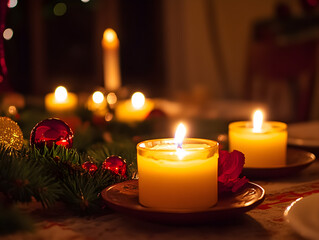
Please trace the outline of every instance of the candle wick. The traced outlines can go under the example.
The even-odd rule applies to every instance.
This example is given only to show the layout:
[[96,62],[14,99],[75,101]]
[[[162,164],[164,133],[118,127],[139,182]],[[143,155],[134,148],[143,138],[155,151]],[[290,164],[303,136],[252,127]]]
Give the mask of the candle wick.
[[178,143],[177,145],[177,149],[182,149],[182,143]]

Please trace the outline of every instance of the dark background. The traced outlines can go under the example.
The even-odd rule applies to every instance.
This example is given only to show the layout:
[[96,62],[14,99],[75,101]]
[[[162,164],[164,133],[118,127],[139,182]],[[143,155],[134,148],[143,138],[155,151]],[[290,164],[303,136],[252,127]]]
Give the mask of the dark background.
[[[157,0],[138,0],[134,1],[126,0],[113,1],[93,0],[87,3],[76,1],[64,1],[67,6],[67,12],[62,16],[56,16],[53,11],[54,6],[62,1],[43,0],[39,1],[23,0],[14,8],[8,9],[6,26],[12,28],[14,32],[13,39],[5,41],[6,59],[9,75],[9,81],[14,90],[26,94],[36,93],[43,94],[51,91],[60,83],[67,82],[67,87],[74,91],[84,91],[103,85],[102,53],[101,42],[103,31],[109,27],[114,28],[118,35],[120,42],[120,62],[122,77],[122,84],[126,86],[141,86],[152,90],[155,95],[159,90],[158,86],[163,85],[164,77],[162,48],[161,1]],[[34,71],[40,72],[40,77],[35,75]],[[115,8],[117,9],[116,13],[112,12]],[[41,84],[36,83],[41,80]]]

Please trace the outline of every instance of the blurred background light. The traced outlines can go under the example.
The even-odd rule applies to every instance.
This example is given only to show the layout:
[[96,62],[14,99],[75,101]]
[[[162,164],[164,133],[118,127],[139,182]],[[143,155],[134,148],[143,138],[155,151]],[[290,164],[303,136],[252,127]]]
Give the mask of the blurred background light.
[[67,11],[67,7],[65,3],[57,3],[54,7],[53,11],[56,16],[61,16],[65,15],[66,11]]
[[104,96],[102,92],[98,91],[96,91],[95,93],[94,91],[92,98],[94,102],[98,104],[103,102],[104,100]]
[[17,6],[18,2],[17,0],[9,0],[7,5],[9,8],[13,8]]
[[8,28],[4,30],[3,35],[4,39],[9,40],[13,37],[13,30],[10,28]]

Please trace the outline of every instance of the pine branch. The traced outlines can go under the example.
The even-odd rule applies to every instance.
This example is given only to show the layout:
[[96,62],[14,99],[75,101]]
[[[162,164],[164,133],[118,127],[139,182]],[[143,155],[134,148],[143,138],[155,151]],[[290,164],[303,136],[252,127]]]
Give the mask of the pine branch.
[[[100,209],[100,192],[105,188],[113,184],[128,179],[101,168],[102,162],[108,157],[112,155],[120,156],[127,161],[127,168],[126,177],[131,178],[136,170],[136,154],[135,146],[130,142],[121,142],[123,143],[100,144],[92,147],[87,153],[80,154],[74,149],[67,149],[61,146],[53,146],[50,150],[46,147],[40,150],[34,147],[26,146],[19,151],[0,145],[0,189],[10,201],[30,202],[33,197],[45,207],[50,207],[59,199],[70,206],[74,209],[81,210],[82,213],[90,213]],[[99,168],[95,173],[91,173],[82,168],[82,164],[87,161],[93,161]]]
[[41,202],[44,207],[50,206],[57,200],[60,193],[61,192],[59,184],[50,176],[45,174],[45,171],[42,165],[30,158],[29,150],[24,147],[18,151],[0,144],[0,191],[2,191],[10,201],[31,202],[32,197]]
[[63,185],[64,189],[63,201],[67,203],[75,210],[79,210],[83,213],[91,213],[101,209],[100,192],[105,188],[121,180],[120,178],[113,175],[108,171],[107,172],[101,169],[93,174],[87,173],[82,174],[78,172],[68,176],[64,181]]
[[93,145],[89,150],[88,148],[87,154],[95,159],[100,166],[106,158],[113,155],[119,156],[123,158],[126,162],[128,167],[127,168],[127,174],[128,178],[130,178],[136,174],[137,170],[136,148],[136,146],[130,141],[124,141],[120,142],[116,142],[100,144]]

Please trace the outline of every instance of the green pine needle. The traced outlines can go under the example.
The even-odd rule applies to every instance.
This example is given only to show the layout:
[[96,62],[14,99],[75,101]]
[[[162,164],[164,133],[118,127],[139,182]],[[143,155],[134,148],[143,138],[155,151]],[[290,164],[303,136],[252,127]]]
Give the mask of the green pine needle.
[[4,193],[10,201],[29,202],[31,201],[32,197],[41,202],[44,207],[51,206],[58,198],[60,191],[61,193],[60,187],[53,177],[45,174],[44,167],[36,161],[30,158],[29,150],[24,147],[18,151],[3,145],[0,145],[0,191]]
[[[25,146],[19,151],[0,145],[0,190],[7,197],[9,201],[30,202],[33,198],[40,202],[45,207],[51,207],[57,200],[62,201],[74,209],[79,210],[84,213],[89,213],[100,209],[100,192],[105,188],[115,183],[131,178],[136,173],[136,150],[134,145],[129,142],[120,142],[122,143],[100,144],[91,147],[87,153],[80,154],[74,149],[67,149],[61,146],[54,145],[51,149],[45,147],[40,150],[33,146]],[[126,160],[127,165],[126,178],[113,173],[109,170],[105,170],[101,167],[104,160],[111,155],[119,156]],[[98,166],[98,170],[91,174],[82,168],[82,164],[87,161],[93,162]]]
[[124,141],[126,142],[115,142],[111,143],[97,144],[93,146],[87,151],[88,155],[96,159],[99,164],[102,164],[104,160],[108,157],[113,155],[118,156],[119,156],[125,160],[127,164],[128,168],[127,169],[127,174],[128,178],[130,178],[136,174],[137,170],[136,148],[136,147],[133,143],[129,141]]

